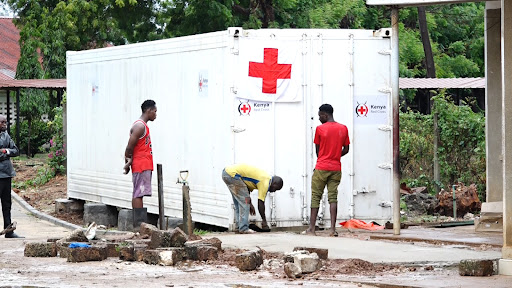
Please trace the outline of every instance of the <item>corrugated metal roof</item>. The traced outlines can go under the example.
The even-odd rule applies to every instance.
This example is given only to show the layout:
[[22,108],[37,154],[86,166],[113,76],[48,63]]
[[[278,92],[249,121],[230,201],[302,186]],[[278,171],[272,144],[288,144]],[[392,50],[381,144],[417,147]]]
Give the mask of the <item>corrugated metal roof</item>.
[[15,88],[36,88],[45,89],[56,88],[54,89],[62,88],[66,89],[66,83],[67,83],[66,79],[37,79],[15,80],[0,80],[0,89]]
[[19,31],[13,23],[13,18],[0,18],[0,74],[1,79],[12,79],[16,72],[17,63],[20,56],[19,37],[20,39]]
[[485,78],[399,78],[399,89],[422,89],[455,88],[485,88]]

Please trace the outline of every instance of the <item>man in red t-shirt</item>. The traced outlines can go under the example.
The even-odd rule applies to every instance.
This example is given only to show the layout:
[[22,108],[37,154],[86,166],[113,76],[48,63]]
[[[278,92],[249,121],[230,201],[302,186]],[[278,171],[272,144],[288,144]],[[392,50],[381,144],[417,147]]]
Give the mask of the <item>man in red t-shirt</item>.
[[331,231],[330,236],[338,236],[335,228],[337,213],[337,201],[338,187],[340,183],[342,175],[340,158],[349,152],[349,146],[350,142],[347,128],[345,125],[335,122],[333,116],[333,107],[328,104],[324,104],[319,107],[319,119],[322,124],[316,128],[314,141],[316,148],[317,161],[312,178],[312,182],[311,211],[309,228],[304,233],[315,235],[315,230],[316,220],[318,213],[320,201],[322,197],[324,189],[327,185],[328,195],[328,201],[330,205],[331,225]]
[[142,114],[139,119],[134,122],[130,131],[130,137],[125,152],[125,160],[124,173],[128,174],[131,165],[133,188],[132,203],[134,228],[137,229],[141,222],[147,222],[147,211],[143,206],[143,196],[152,196],[151,186],[151,182],[153,167],[153,162],[152,147],[149,129],[146,122],[155,120],[157,111],[156,104],[153,100],[146,100],[141,104]]

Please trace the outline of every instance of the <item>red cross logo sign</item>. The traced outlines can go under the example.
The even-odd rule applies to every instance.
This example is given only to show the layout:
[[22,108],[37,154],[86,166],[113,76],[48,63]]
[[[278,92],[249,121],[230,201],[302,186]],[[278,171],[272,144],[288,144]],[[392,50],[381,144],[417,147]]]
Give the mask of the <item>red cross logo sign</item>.
[[359,104],[359,101],[357,106],[355,110],[357,117],[367,117],[368,112],[369,112],[368,108],[366,104],[366,102],[363,104]]
[[251,108],[251,106],[248,101],[246,102],[241,102],[238,107],[238,111],[240,114],[240,116],[245,115],[246,115],[250,116]]
[[277,88],[277,79],[291,79],[291,70],[292,64],[278,64],[278,49],[272,48],[264,48],[264,59],[263,63],[253,62],[249,62],[249,76],[251,77],[262,78],[263,83],[262,88],[262,93],[276,94]]

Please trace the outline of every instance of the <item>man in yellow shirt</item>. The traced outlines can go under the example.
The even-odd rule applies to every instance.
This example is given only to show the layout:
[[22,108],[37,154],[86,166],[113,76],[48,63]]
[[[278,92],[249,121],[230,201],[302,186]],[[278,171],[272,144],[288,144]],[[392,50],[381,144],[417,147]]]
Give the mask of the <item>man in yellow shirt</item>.
[[226,184],[231,192],[235,208],[235,223],[238,228],[239,233],[245,234],[248,233],[254,233],[255,231],[249,228],[249,212],[255,216],[255,209],[251,202],[250,194],[254,189],[258,189],[258,209],[259,213],[262,218],[262,229],[266,230],[269,229],[266,219],[264,202],[268,192],[274,192],[283,188],[283,181],[281,177],[277,176],[272,176],[264,170],[245,164],[235,164],[226,167],[223,171],[222,176],[223,180]]

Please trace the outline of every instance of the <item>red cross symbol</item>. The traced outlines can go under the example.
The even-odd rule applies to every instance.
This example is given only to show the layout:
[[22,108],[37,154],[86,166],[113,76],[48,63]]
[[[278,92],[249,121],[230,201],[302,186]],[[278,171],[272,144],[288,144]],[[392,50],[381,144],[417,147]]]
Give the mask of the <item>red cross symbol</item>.
[[262,93],[276,94],[277,84],[278,79],[291,79],[291,64],[278,64],[278,49],[272,48],[264,48],[264,63],[253,62],[249,62],[249,76],[251,77],[262,78],[263,82],[262,89]]
[[248,108],[246,104],[243,104],[242,108],[241,109],[245,115],[246,112],[247,113],[248,110],[250,110],[249,106]]
[[250,115],[249,113],[251,112],[251,108],[250,104],[246,103],[240,103],[239,107],[238,105],[238,110],[241,116],[242,115]]
[[360,106],[360,109],[359,107],[358,112],[362,115],[364,115],[366,111],[365,107],[364,106]]

